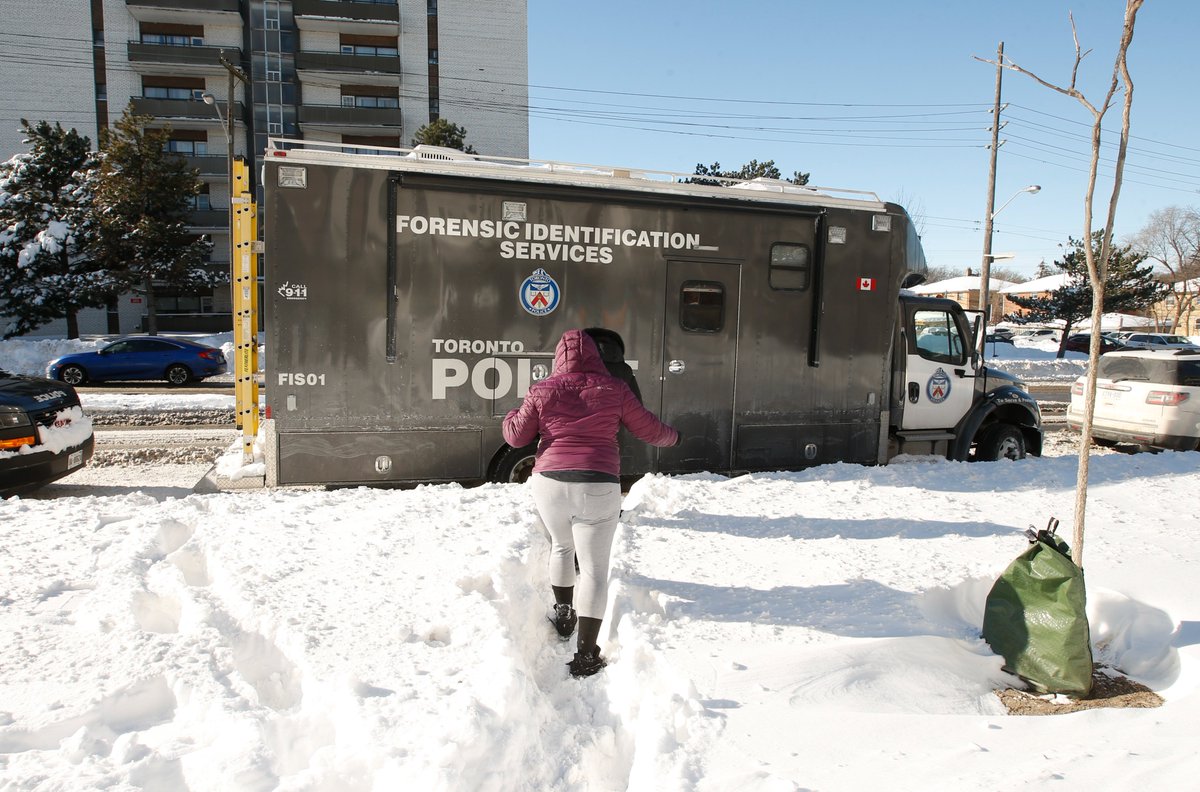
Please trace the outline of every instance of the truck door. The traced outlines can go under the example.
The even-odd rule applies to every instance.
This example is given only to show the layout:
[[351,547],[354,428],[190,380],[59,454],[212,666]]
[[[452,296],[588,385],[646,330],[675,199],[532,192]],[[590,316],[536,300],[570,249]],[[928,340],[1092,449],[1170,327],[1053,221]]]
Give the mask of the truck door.
[[970,359],[972,342],[962,314],[938,307],[905,306],[908,336],[904,385],[904,405],[902,429],[952,429],[971,407],[974,401],[974,387]]
[[667,274],[662,389],[661,418],[679,430],[683,439],[678,447],[659,449],[659,471],[670,472],[724,471],[731,467],[733,429],[732,424],[740,299],[740,265],[714,262],[668,261]]

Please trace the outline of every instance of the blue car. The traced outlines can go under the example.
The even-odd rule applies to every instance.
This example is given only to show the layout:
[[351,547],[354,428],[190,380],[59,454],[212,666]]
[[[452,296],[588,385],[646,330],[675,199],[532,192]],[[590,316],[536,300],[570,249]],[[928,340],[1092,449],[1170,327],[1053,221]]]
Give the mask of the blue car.
[[99,382],[113,380],[165,380],[174,387],[226,372],[226,359],[220,349],[187,340],[153,336],[132,336],[116,340],[98,351],[66,355],[48,363],[47,376],[75,386],[90,382]]

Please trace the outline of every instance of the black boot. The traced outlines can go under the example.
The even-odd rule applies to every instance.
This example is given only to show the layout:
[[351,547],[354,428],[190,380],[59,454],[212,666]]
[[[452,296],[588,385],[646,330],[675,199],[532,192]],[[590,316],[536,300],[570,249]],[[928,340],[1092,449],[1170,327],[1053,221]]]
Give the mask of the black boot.
[[599,647],[596,643],[603,620],[589,617],[580,617],[579,622],[579,633],[577,641],[577,651],[573,659],[568,665],[570,675],[574,677],[585,677],[593,675],[606,666],[606,662],[600,654]]
[[551,586],[555,597],[554,615],[552,621],[559,636],[564,640],[568,639],[574,632],[577,622],[577,615],[572,605],[573,597],[573,587],[565,587]]

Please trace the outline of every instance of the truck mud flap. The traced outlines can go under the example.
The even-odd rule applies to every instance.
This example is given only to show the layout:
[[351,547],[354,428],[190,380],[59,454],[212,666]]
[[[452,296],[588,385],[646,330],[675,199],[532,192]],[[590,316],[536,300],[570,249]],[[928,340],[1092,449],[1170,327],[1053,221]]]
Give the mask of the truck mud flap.
[[279,433],[278,438],[279,484],[334,484],[345,483],[364,484],[477,479],[481,477],[480,462],[481,437],[479,431],[432,430],[428,431],[374,432]]

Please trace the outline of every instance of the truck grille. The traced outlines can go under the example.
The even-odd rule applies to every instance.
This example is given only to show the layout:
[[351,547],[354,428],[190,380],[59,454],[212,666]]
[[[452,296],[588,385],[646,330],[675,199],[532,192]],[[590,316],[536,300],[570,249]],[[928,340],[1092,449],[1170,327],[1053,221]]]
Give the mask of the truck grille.
[[65,405],[58,407],[31,412],[30,417],[35,424],[46,427],[52,427],[59,412],[75,405]]

